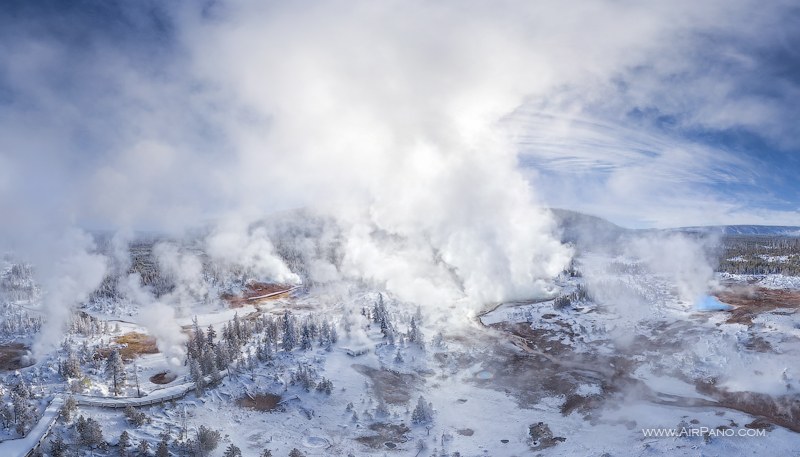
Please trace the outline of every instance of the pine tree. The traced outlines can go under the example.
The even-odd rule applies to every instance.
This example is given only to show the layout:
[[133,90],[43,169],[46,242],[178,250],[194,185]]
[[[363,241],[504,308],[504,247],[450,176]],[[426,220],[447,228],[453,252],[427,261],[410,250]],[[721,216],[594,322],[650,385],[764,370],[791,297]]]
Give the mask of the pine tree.
[[425,401],[424,397],[420,396],[416,407],[412,413],[412,423],[418,424],[429,423],[432,419],[432,409],[429,404]]
[[195,383],[195,393],[198,397],[202,395],[204,391],[204,386],[205,384],[202,371],[200,364],[196,359],[192,359],[190,363],[190,374]]
[[106,367],[106,374],[112,382],[112,388],[115,396],[120,394],[124,386],[126,378],[126,373],[123,361],[118,350],[114,349],[108,357]]
[[66,456],[68,450],[68,446],[65,442],[60,434],[58,434],[55,439],[50,442],[50,457],[62,457]]
[[409,342],[418,344],[420,347],[424,347],[424,341],[422,333],[417,324],[415,316],[411,318],[410,325],[408,335],[408,340]]
[[223,457],[242,457],[242,453],[240,449],[235,444],[231,443],[224,452]]
[[92,448],[103,445],[105,442],[102,434],[102,430],[100,424],[92,418],[85,419],[81,415],[76,426],[79,433],[79,442]]
[[142,439],[137,447],[137,453],[141,456],[145,456],[149,455],[149,452],[150,446],[147,440]]
[[158,443],[156,451],[156,457],[169,457],[169,453],[168,442],[164,439],[163,439]]
[[125,448],[129,447],[131,443],[130,440],[130,436],[127,430],[122,430],[124,431],[120,434],[118,446]]
[[282,329],[283,332],[282,347],[285,352],[291,352],[296,345],[296,337],[294,325],[294,319],[289,311],[285,311],[282,321],[283,328]]
[[300,346],[302,350],[311,350],[313,345],[312,340],[312,333],[308,322],[305,322],[302,327],[301,334],[301,341]]
[[68,422],[71,420],[72,416],[77,410],[77,403],[74,397],[70,395],[66,400],[62,408],[61,414],[63,419]]
[[221,436],[219,431],[214,430],[201,425],[197,432],[197,446],[201,454],[202,455],[207,454],[217,448]]
[[78,357],[70,347],[68,352],[67,357],[63,365],[62,371],[62,375],[68,378],[79,378],[83,376],[81,368],[80,361]]
[[206,332],[206,336],[207,342],[208,344],[213,346],[214,342],[214,339],[217,335],[213,327],[213,325],[209,325]]
[[128,455],[127,448],[131,445],[130,436],[125,429],[120,435],[118,443],[120,457],[124,457]]

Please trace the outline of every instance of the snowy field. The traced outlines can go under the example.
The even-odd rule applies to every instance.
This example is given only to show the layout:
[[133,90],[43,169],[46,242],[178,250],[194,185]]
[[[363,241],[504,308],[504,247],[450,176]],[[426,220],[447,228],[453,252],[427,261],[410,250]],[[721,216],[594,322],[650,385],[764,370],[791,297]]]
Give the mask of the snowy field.
[[[30,391],[28,402],[36,405],[19,440],[13,410],[0,444],[3,456],[22,455],[47,432],[41,451],[51,456],[57,439],[87,455],[120,455],[120,436],[126,431],[127,455],[156,455],[160,446],[173,455],[220,455],[236,447],[244,456],[287,455],[295,448],[306,456],[413,455],[433,456],[616,455],[797,455],[798,431],[796,396],[800,386],[796,367],[788,362],[800,356],[800,322],[793,308],[769,308],[735,321],[728,311],[703,309],[679,298],[669,276],[639,270],[625,259],[588,256],[583,262],[616,264],[614,271],[598,276],[562,276],[557,282],[560,293],[551,299],[498,304],[470,319],[444,312],[429,312],[362,287],[349,287],[345,296],[333,289],[302,289],[234,309],[221,302],[204,304],[196,315],[174,317],[178,335],[167,341],[149,336],[148,319],[130,307],[108,314],[93,306],[74,320],[65,344],[33,365],[4,374],[4,399],[12,406],[20,382]],[[716,282],[792,290],[800,286],[793,277],[719,275]],[[55,419],[54,409],[68,401],[76,403],[68,418]],[[120,354],[121,369],[110,362],[115,351]],[[135,341],[140,354],[118,341]],[[99,425],[101,439],[88,431]],[[175,353],[189,359],[175,364]],[[683,436],[659,436],[677,430]],[[201,450],[200,441],[215,443]]]

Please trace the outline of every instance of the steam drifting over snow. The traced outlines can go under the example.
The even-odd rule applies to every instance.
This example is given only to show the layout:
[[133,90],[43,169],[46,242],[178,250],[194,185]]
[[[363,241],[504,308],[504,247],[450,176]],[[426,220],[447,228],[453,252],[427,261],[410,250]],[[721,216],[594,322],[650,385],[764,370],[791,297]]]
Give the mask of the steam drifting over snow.
[[[152,30],[134,30],[132,41],[116,41],[88,27],[87,45],[78,48],[54,35],[33,35],[23,25],[9,24],[8,33],[18,45],[8,55],[9,85],[29,109],[13,104],[0,131],[5,147],[20,153],[1,157],[0,211],[14,215],[16,223],[2,231],[45,233],[39,221],[49,220],[57,234],[85,224],[124,230],[144,227],[176,233],[204,224],[216,225],[206,243],[210,255],[224,264],[236,263],[265,279],[293,283],[299,278],[273,254],[276,241],[254,226],[268,214],[296,207],[333,220],[339,249],[335,263],[319,252],[306,252],[308,278],[321,284],[354,279],[384,287],[401,299],[437,307],[457,300],[468,305],[550,294],[549,280],[570,262],[571,250],[559,242],[551,213],[540,208],[535,172],[521,170],[513,134],[504,121],[525,105],[568,115],[606,93],[607,85],[661,56],[666,42],[673,57],[692,44],[683,37],[749,20],[751,2],[719,3],[674,2],[656,7],[608,4],[586,5],[565,10],[559,2],[483,4],[412,2],[402,3],[318,2],[301,6],[280,2],[166,6],[156,12],[167,26]],[[40,271],[48,289],[69,289],[48,308],[56,328],[69,307],[82,300],[102,278],[101,260],[78,241],[64,260],[91,263],[86,271]],[[180,279],[173,304],[186,307],[206,294],[197,278],[199,261],[166,245],[159,249],[163,267]],[[706,271],[682,279],[689,294],[703,293],[692,283]],[[39,237],[45,251],[54,251],[48,237]],[[18,250],[32,250],[33,241],[15,244]],[[41,162],[51,165],[47,177],[40,176]],[[63,202],[57,206],[48,200],[55,192]],[[83,58],[89,65],[62,65]],[[42,265],[51,259],[41,255],[34,264]],[[676,60],[675,69],[693,63]],[[36,135],[25,125],[38,125]]]

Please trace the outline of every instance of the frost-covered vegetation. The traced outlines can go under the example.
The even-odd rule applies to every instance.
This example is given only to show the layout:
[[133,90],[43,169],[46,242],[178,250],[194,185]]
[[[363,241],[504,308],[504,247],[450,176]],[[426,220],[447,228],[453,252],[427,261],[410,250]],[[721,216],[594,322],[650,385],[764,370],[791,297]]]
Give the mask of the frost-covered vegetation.
[[[111,270],[99,289],[66,319],[66,332],[58,348],[39,360],[32,359],[29,350],[43,320],[37,309],[42,293],[34,283],[34,269],[7,262],[3,270],[4,313],[0,333],[15,357],[14,368],[2,373],[2,440],[29,436],[35,424],[51,420],[44,413],[52,398],[64,403],[38,451],[45,455],[154,456],[226,456],[413,455],[424,456],[491,455],[498,450],[519,456],[553,447],[567,455],[576,455],[575,433],[609,428],[621,434],[608,449],[625,449],[638,438],[628,423],[609,418],[605,405],[625,400],[627,386],[636,385],[650,396],[667,392],[679,404],[692,398],[691,382],[700,383],[713,401],[729,401],[722,387],[707,384],[709,378],[738,379],[693,346],[672,349],[674,340],[692,341],[702,334],[713,352],[727,344],[742,345],[741,360],[756,363],[768,386],[774,376],[792,393],[798,386],[793,372],[775,376],[771,353],[759,353],[757,363],[748,358],[753,351],[794,350],[773,333],[757,333],[782,323],[761,324],[760,317],[743,319],[758,336],[739,342],[722,321],[676,326],[671,323],[695,312],[680,296],[667,271],[632,256],[583,253],[556,279],[557,291],[543,301],[504,303],[494,310],[464,324],[457,307],[426,308],[407,302],[368,282],[346,282],[332,287],[307,283],[308,251],[340,263],[336,240],[316,241],[313,225],[304,231],[281,225],[269,229],[291,235],[293,242],[276,242],[275,251],[305,283],[300,287],[267,282],[249,269],[215,262],[195,243],[153,238],[129,244],[129,262]],[[796,261],[798,246],[790,240],[739,239],[725,247],[731,263],[752,266],[746,259],[790,266]],[[141,291],[149,302],[163,301],[190,313],[147,316],[161,310],[131,299],[131,290]],[[743,424],[752,405],[731,404],[737,415],[725,414]],[[163,257],[185,263],[192,276],[177,274]],[[781,413],[770,419],[789,428],[792,421]],[[681,365],[672,365],[659,355],[667,350]],[[760,393],[779,407],[784,396]],[[716,410],[703,420],[714,421]]]
[[794,237],[740,236],[729,236],[724,239],[723,245],[724,253],[719,263],[718,270],[725,273],[754,275],[773,274],[780,274],[788,276],[800,276],[800,238]]

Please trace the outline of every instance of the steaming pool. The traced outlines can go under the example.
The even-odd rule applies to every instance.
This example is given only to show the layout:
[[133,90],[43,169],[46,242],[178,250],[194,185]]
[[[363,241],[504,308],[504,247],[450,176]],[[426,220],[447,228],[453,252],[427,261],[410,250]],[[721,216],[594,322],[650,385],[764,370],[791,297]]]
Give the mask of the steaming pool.
[[696,310],[701,311],[711,312],[716,311],[725,311],[733,309],[732,306],[727,304],[720,301],[716,297],[710,296],[704,296],[696,302],[695,306]]
[[493,378],[494,377],[493,373],[484,370],[479,372],[475,375],[476,378],[482,380],[489,380]]

